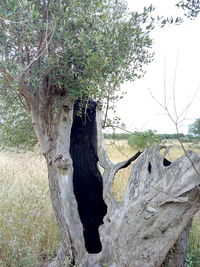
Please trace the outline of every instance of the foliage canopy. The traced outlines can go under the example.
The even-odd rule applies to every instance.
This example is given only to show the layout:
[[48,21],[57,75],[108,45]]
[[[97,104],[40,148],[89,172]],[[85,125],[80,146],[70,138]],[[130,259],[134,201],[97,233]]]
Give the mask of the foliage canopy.
[[0,6],[1,27],[0,46],[0,53],[3,66],[16,81],[23,78],[30,90],[35,91],[46,82],[51,90],[56,94],[74,99],[90,98],[97,99],[101,99],[107,96],[107,91],[112,88],[117,89],[122,82],[129,80],[133,80],[143,74],[143,65],[149,63],[152,58],[148,48],[151,46],[151,40],[148,35],[153,28],[152,23],[147,23],[147,19],[153,7],[144,8],[144,12],[140,14],[136,12],[129,12],[125,1],[121,0],[87,0],[83,1],[77,0],[47,0],[41,0],[37,1],[33,0],[2,0]]
[[192,19],[197,17],[200,11],[200,4],[199,0],[180,0],[182,1],[178,2],[177,6],[182,8],[185,12],[185,14],[187,17]]
[[20,103],[7,98],[1,99],[2,97],[0,94],[0,112],[1,116],[0,129],[0,145],[7,147],[7,146],[14,147],[31,148],[37,143],[37,139],[32,127],[32,125],[29,114],[27,112],[20,104]]
[[13,129],[18,141],[24,137],[17,138],[18,132],[21,136],[22,123],[22,115],[24,115],[24,133],[30,128],[30,121],[26,111],[22,111],[24,102],[18,91],[21,80],[27,88],[36,95],[41,87],[47,87],[50,102],[50,95],[56,96],[56,110],[65,98],[73,101],[75,99],[86,100],[90,98],[103,101],[105,99],[117,100],[118,96],[116,92],[122,82],[134,80],[144,74],[144,65],[149,63],[152,59],[150,49],[152,41],[149,35],[153,27],[152,21],[147,22],[153,7],[145,8],[142,13],[130,12],[124,0],[64,0],[1,0],[0,5],[0,24],[1,28],[0,39],[0,71],[1,119],[1,129],[10,141]]

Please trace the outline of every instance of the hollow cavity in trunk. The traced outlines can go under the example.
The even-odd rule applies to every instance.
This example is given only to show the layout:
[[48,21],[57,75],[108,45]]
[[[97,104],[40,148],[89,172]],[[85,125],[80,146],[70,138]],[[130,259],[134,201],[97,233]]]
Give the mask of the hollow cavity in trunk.
[[83,234],[85,242],[85,246],[87,251],[92,254],[99,253],[102,249],[98,229],[101,224],[103,224],[103,218],[107,211],[107,207],[103,199],[103,183],[101,174],[97,167],[98,160],[97,149],[97,140],[96,117],[96,103],[92,101],[87,102],[87,107],[82,105],[78,100],[74,105],[74,113],[70,144],[70,152],[73,163],[74,172],[73,175],[73,181],[74,193],[77,201],[79,214],[83,227]]

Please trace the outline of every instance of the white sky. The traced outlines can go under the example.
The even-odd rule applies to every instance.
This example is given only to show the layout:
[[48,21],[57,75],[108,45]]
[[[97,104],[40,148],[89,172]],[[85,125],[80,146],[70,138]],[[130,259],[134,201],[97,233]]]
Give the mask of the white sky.
[[[194,98],[195,93],[200,85],[200,36],[199,32],[200,26],[200,18],[196,18],[194,21],[188,20],[179,25],[172,25],[162,28],[156,27],[152,35],[154,42],[153,49],[155,52],[155,60],[147,67],[147,72],[143,78],[132,83],[126,83],[123,87],[127,92],[126,97],[117,104],[117,114],[122,120],[126,124],[126,128],[132,131],[139,130],[155,129],[160,133],[176,133],[175,125],[171,121],[167,115],[165,110],[152,98],[150,91],[157,100],[164,105],[165,94],[164,85],[164,75],[165,77],[166,99],[169,103],[168,108],[174,119],[175,115],[173,100],[173,80],[176,75],[176,79],[174,92],[176,103],[177,114],[179,114],[186,108],[194,97],[193,103],[187,110],[186,114],[183,114],[184,121],[179,124],[179,131],[187,133],[188,129],[188,125],[192,123],[195,119],[200,117],[200,90]],[[156,8],[155,14],[167,16],[183,16],[183,11],[176,8],[175,5],[178,1],[170,0],[166,1],[154,0],[128,0],[129,7],[134,10],[141,10],[145,5],[148,6],[151,2]],[[177,68],[175,67],[177,61]]]

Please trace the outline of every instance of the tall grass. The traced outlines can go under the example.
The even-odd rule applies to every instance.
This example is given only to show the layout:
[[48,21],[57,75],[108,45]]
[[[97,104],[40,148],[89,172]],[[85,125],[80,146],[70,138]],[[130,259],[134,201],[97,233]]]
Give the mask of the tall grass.
[[0,152],[0,197],[1,201],[0,210],[0,266],[4,267],[39,266],[44,266],[44,263],[50,258],[54,256],[59,244],[59,236],[51,206],[47,181],[47,174],[44,161],[41,156],[30,153],[23,154],[9,153]]
[[[47,172],[44,158],[38,153],[31,152],[21,153],[0,151],[0,197],[1,201],[0,208],[0,267],[44,267],[49,260],[54,257],[59,246],[60,239],[51,205],[48,187]],[[190,249],[188,255],[188,267],[197,267],[198,258],[200,254],[200,220],[198,216],[194,221],[193,228],[190,239]],[[137,152],[129,148],[126,142],[119,141],[114,145],[110,140],[107,144],[108,151],[112,160],[116,162],[124,160]],[[113,194],[116,200],[120,201],[123,197],[123,192],[127,184],[132,166],[119,171],[116,176],[113,187]],[[182,155],[183,150],[176,148],[168,155],[168,159],[173,160]]]
[[193,220],[192,229],[190,233],[189,240],[189,244],[187,258],[187,267],[200,267],[200,213],[198,213],[194,218]]

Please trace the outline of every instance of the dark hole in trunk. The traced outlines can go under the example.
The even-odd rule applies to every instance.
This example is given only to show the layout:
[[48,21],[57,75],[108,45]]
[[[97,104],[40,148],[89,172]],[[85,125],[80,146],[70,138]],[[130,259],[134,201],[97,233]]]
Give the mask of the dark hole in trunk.
[[73,182],[74,192],[78,206],[78,210],[83,227],[83,233],[85,241],[85,246],[87,251],[92,254],[99,253],[102,249],[98,229],[101,224],[103,224],[103,218],[107,211],[107,207],[103,199],[103,186],[102,177],[97,167],[98,158],[97,151],[97,140],[96,117],[96,103],[90,100],[86,108],[81,108],[79,100],[74,105],[74,112],[73,123],[71,133],[70,152],[73,162],[74,173],[73,174]]
[[163,165],[166,167],[172,164],[171,163],[171,162],[165,158],[163,160]]
[[150,161],[148,164],[148,169],[149,173],[151,173],[151,169],[152,167]]

